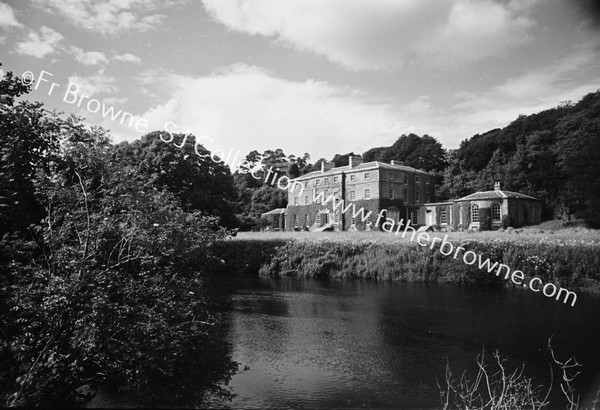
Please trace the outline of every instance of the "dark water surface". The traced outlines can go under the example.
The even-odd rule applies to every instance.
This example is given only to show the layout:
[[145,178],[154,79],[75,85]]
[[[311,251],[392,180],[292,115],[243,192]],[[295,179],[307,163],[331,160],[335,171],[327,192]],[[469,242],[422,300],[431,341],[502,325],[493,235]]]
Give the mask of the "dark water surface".
[[[446,359],[457,376],[465,369],[474,374],[477,356],[485,346],[486,354],[497,348],[510,359],[505,363],[510,369],[525,364],[526,375],[535,377],[538,384],[548,384],[550,356],[546,346],[550,336],[557,356],[563,360],[574,355],[583,366],[577,379],[577,388],[585,403],[590,403],[600,383],[600,298],[582,294],[574,308],[530,292],[465,288],[451,286],[393,283],[371,283],[363,281],[322,281],[292,278],[276,279],[255,278],[221,283],[218,288],[231,298],[235,310],[230,314],[230,338],[234,347],[233,359],[250,368],[232,378],[230,385],[236,395],[232,402],[210,404],[234,408],[322,408],[341,407],[434,408],[440,405],[436,378],[443,383]],[[93,405],[110,405],[112,398],[99,396]],[[564,408],[559,396],[554,394],[550,408]]]

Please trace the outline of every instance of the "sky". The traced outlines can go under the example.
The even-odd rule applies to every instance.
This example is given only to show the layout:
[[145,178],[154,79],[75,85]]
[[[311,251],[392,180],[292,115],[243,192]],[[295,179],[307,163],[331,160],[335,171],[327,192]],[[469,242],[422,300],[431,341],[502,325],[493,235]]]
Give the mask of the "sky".
[[389,146],[402,134],[432,135],[446,148],[457,148],[463,139],[506,125],[519,116],[551,108],[569,100],[576,102],[588,93],[600,89],[600,3],[595,0],[132,0],[0,0],[0,60],[3,69],[34,83],[28,99],[44,102],[46,108],[84,117],[87,123],[110,129],[114,142],[131,141],[155,129],[199,135],[207,149],[246,153],[281,148],[285,153],[331,159],[335,153],[363,152],[372,147]]

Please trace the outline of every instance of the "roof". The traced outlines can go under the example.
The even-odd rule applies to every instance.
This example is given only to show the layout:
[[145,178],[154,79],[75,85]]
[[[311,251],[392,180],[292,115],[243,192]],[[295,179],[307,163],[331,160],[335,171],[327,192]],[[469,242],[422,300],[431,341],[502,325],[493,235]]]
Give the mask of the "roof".
[[284,214],[286,210],[286,208],[277,208],[272,210],[261,214],[261,217],[272,215],[277,215]]
[[516,198],[519,199],[526,199],[539,201],[539,199],[523,194],[515,192],[503,190],[493,190],[491,191],[482,191],[474,193],[456,200],[457,201],[477,200],[496,199]]
[[447,201],[445,202],[434,202],[424,203],[423,206],[430,206],[447,205],[451,205],[455,203],[452,201]]
[[356,165],[351,168],[347,165],[333,168],[324,172],[317,170],[301,176],[294,180],[301,180],[310,179],[315,177],[335,175],[344,172],[365,171],[375,169],[379,169],[396,170],[406,172],[417,173],[430,176],[428,172],[404,165],[395,165],[377,161],[370,161],[372,162],[363,163]]

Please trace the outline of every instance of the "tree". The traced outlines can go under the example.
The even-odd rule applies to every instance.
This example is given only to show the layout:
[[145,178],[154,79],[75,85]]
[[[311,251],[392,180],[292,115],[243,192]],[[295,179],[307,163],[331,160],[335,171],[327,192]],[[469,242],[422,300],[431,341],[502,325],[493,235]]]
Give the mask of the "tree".
[[[1,170],[6,184],[13,184],[10,175],[20,168],[26,189],[41,215],[37,221],[32,216],[25,236],[17,225],[0,240],[0,344],[0,395],[5,405],[58,405],[77,387],[88,382],[102,380],[116,382],[125,388],[152,393],[164,386],[187,403],[198,405],[200,397],[191,397],[187,392],[213,391],[226,394],[220,387],[237,368],[230,356],[230,347],[219,338],[219,315],[210,309],[211,297],[205,292],[204,277],[213,263],[212,246],[227,235],[214,217],[184,210],[174,194],[153,184],[146,169],[114,158],[108,135],[102,129],[85,127],[76,117],[63,120],[42,110],[41,105],[26,103],[10,106],[3,101],[3,121],[12,121],[18,142],[12,150],[3,142],[6,159]],[[15,212],[28,213],[30,203],[15,202]],[[19,90],[18,84],[2,90]]]
[[194,211],[200,211],[207,215],[214,215],[219,217],[223,225],[229,227],[235,227],[236,223],[234,217],[234,204],[236,197],[233,178],[227,166],[223,163],[214,161],[210,156],[210,152],[200,144],[194,145],[195,137],[176,134],[169,136],[166,132],[155,131],[146,135],[130,144],[123,143],[113,148],[113,159],[132,165],[136,164],[147,175],[148,183],[160,189],[166,188],[180,199],[185,210]]
[[16,98],[29,91],[30,87],[23,84],[19,78],[13,76],[12,72],[8,72],[0,82],[0,237],[7,233],[16,232],[26,235],[28,226],[32,223],[38,221],[43,214],[34,197],[33,177],[37,169],[50,166],[52,153],[57,149],[59,143],[58,136],[63,122],[53,114],[44,112],[41,103],[25,101],[16,102]]

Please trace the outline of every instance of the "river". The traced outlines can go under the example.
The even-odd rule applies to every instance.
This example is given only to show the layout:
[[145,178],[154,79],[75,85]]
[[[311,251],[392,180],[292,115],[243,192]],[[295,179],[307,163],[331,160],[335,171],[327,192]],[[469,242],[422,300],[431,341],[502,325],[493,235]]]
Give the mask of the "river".
[[[436,379],[443,385],[447,361],[456,377],[466,369],[469,374],[475,374],[477,356],[484,351],[491,365],[493,349],[497,349],[507,357],[506,367],[513,369],[525,364],[525,375],[535,378],[537,384],[548,384],[550,356],[547,346],[549,337],[559,360],[574,356],[582,366],[575,382],[583,404],[589,405],[600,383],[600,297],[581,294],[574,308],[530,292],[467,288],[448,285],[425,285],[421,284],[333,280],[325,281],[291,278],[246,278],[220,283],[219,290],[229,296],[234,308],[229,314],[229,337],[233,345],[233,359],[250,368],[234,376],[229,385],[236,395],[230,403],[210,403],[214,406],[237,408],[363,408],[433,408],[441,406]],[[550,396],[551,404],[548,408],[565,408],[557,392]],[[112,405],[111,398],[101,396],[90,403],[94,406]],[[555,372],[554,383],[560,378]]]

